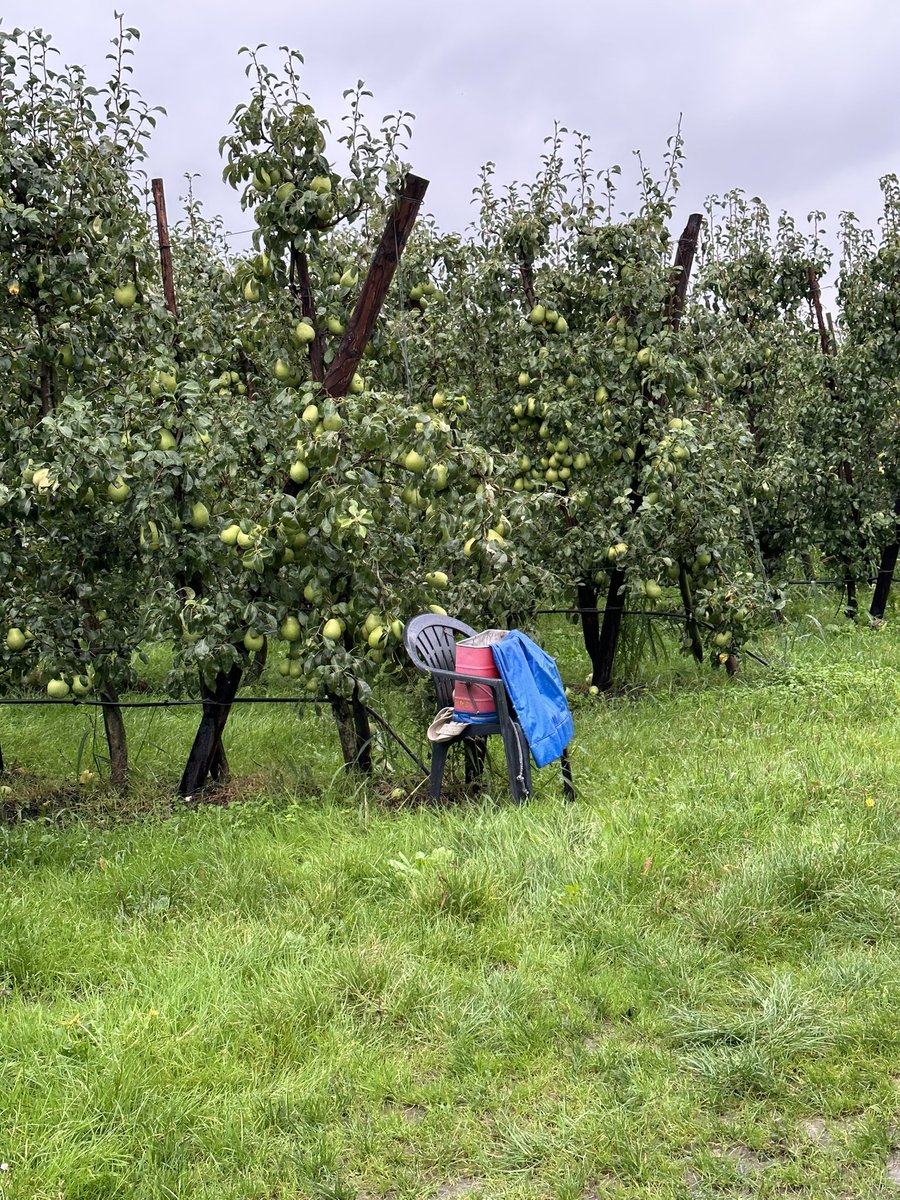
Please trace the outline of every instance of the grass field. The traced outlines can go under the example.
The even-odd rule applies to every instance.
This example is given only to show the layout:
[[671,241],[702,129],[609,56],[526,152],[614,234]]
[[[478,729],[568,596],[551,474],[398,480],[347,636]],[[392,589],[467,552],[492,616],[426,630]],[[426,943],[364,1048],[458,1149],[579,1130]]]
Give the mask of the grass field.
[[[0,831],[0,1197],[4,1200],[372,1200],[376,1197],[514,1198],[898,1197],[900,1192],[900,636],[895,626],[872,633],[799,618],[771,642],[772,668],[750,666],[739,680],[671,662],[651,669],[648,689],[609,700],[576,699],[575,804],[563,802],[556,767],[538,773],[538,795],[522,809],[508,804],[498,757],[494,794],[435,810],[406,795],[390,804],[343,779],[326,717],[284,709],[241,709],[228,743],[234,770],[246,779],[223,806],[180,807],[166,798],[197,715],[180,711],[130,719],[138,783],[127,806],[74,782],[90,751],[90,714],[70,709],[0,711],[3,752],[15,765]],[[558,623],[544,637],[573,681],[585,672],[573,635]],[[391,700],[388,714],[409,731],[411,716]],[[32,774],[55,779],[55,798]]]

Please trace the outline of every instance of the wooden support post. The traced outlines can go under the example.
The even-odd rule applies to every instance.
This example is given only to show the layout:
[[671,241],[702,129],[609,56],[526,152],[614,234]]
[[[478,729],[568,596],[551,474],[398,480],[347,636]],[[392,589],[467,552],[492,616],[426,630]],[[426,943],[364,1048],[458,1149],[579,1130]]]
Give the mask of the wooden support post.
[[[217,779],[227,776],[227,759],[221,739],[221,733],[228,710],[218,702],[220,692],[230,706],[236,692],[229,692],[230,676],[217,681],[217,687],[211,690],[201,681],[200,686],[203,697],[211,701],[210,706],[204,705],[203,715],[179,787],[179,795],[191,795],[202,786],[210,775]],[[178,317],[170,239],[163,179],[155,178],[151,182],[156,219],[162,284],[166,307],[176,322]],[[192,589],[199,595],[202,590],[202,582],[199,577],[191,581]],[[180,481],[176,486],[176,498],[180,503],[183,498],[183,490]],[[177,327],[173,337],[177,356],[178,348]],[[178,586],[184,586],[186,580],[178,579]],[[224,710],[225,716],[219,725],[218,720]]]
[[151,183],[152,193],[156,215],[162,281],[166,307],[173,316],[177,318],[177,309],[174,280],[163,180],[155,177]]
[[333,398],[345,395],[364,353],[428,186],[428,181],[410,173],[405,178],[400,195],[389,218],[336,356],[323,380],[325,389]]
[[324,337],[318,325],[309,272],[308,259],[305,253],[292,248],[290,256],[290,289],[299,300],[303,317],[316,330],[316,336],[309,346],[310,369],[313,380],[318,383],[322,383],[324,379]]
[[671,329],[675,331],[679,330],[685,307],[687,292],[703,218],[701,214],[691,214],[679,241],[670,277],[670,295],[666,311],[667,319]]
[[[615,567],[611,573],[600,636],[600,643],[592,674],[592,683],[603,691],[611,688],[614,663],[625,608],[625,572]],[[679,328],[685,308],[687,291],[703,218],[701,214],[691,214],[680,238],[670,276],[669,295],[665,310],[665,317],[670,328],[675,332]],[[631,503],[632,513],[636,512],[644,499],[640,493],[638,468],[645,451],[643,441],[639,440],[636,450]],[[646,394],[645,405],[659,403]]]
[[536,304],[536,294],[534,288],[534,282],[533,263],[523,256],[520,259],[520,273],[522,281],[523,289],[526,299],[530,307],[534,308]]
[[[323,382],[324,390],[335,399],[345,396],[370,339],[391,283],[414,225],[430,181],[408,173],[377,247],[339,348]],[[331,694],[329,700],[337,723],[346,768],[370,773],[372,768],[372,733],[367,711],[355,688],[351,700]],[[307,273],[306,286],[311,312],[312,296]],[[285,488],[295,495],[296,485],[289,481]]]
[[829,358],[833,356],[835,352],[828,327],[825,320],[821,302],[821,296],[819,284],[814,267],[810,264],[807,271],[811,300],[816,320],[822,354]]

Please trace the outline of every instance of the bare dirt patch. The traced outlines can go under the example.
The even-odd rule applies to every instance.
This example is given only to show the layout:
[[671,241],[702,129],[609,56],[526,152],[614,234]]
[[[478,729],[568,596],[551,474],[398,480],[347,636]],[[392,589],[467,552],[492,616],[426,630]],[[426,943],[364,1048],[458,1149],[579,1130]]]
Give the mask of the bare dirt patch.
[[471,1195],[480,1190],[482,1186],[481,1181],[469,1176],[465,1176],[455,1181],[442,1184],[435,1193],[435,1200],[454,1200]]

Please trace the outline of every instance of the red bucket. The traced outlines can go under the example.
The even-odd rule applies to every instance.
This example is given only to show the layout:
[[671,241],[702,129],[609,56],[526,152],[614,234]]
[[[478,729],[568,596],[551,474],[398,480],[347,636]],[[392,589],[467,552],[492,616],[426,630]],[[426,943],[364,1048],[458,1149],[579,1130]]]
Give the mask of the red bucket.
[[[498,679],[500,675],[493,658],[492,646],[506,635],[506,630],[488,630],[456,644],[455,661],[456,670],[463,674]],[[492,688],[457,681],[454,685],[453,698],[455,712],[466,718],[487,722],[496,719],[495,695]]]

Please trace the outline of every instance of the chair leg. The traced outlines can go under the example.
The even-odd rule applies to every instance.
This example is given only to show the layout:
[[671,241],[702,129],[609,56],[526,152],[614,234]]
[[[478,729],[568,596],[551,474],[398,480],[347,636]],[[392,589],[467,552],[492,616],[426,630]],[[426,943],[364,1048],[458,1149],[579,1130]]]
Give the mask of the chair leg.
[[574,801],[576,797],[573,781],[570,761],[567,748],[565,748],[561,755],[561,765],[564,794],[567,801]]
[[518,737],[518,743],[522,756],[522,771],[524,779],[525,792],[526,796],[530,796],[533,790],[532,785],[532,764],[530,750],[528,743],[520,726],[514,726]]
[[501,730],[507,765],[510,787],[513,800],[517,804],[522,802],[530,794],[529,765],[527,760],[528,748],[523,736],[512,723],[503,725]]
[[450,742],[434,742],[432,748],[430,779],[430,798],[435,801],[440,799],[441,786],[448,754],[451,744]]

